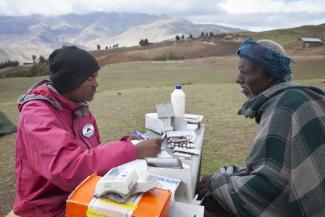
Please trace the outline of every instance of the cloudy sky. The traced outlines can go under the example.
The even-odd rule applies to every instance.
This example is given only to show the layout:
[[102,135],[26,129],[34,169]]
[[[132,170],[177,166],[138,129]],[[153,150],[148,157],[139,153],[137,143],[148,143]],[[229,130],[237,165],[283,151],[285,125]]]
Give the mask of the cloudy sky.
[[164,14],[173,17],[182,17],[190,20],[195,23],[208,23],[219,24],[256,31],[293,27],[305,25],[325,23],[325,2],[322,0],[45,0],[0,0],[0,15],[5,16],[19,16],[35,14],[48,15],[60,15],[70,13],[86,14],[97,11],[110,12],[134,12],[160,15]]

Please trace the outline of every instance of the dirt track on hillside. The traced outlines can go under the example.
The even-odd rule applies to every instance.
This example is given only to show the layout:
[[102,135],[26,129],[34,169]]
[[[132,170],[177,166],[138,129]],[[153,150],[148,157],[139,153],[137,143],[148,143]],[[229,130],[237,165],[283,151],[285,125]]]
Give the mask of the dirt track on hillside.
[[184,57],[185,59],[200,58],[214,56],[227,56],[234,55],[240,43],[240,42],[222,40],[214,41],[209,41],[196,40],[192,41],[188,41],[172,42],[160,46],[156,44],[143,47],[136,47],[112,50],[108,50],[94,51],[92,52],[98,61],[102,66],[116,63],[134,61],[152,61],[155,57],[172,53],[178,56]]

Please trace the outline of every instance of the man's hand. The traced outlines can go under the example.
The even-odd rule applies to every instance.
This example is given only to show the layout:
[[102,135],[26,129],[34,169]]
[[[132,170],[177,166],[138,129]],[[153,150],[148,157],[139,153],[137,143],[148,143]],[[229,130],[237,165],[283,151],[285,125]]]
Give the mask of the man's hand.
[[207,182],[211,179],[212,175],[211,173],[210,175],[206,175],[201,178],[199,183],[197,187],[198,199],[201,200],[208,192],[208,187]]
[[219,204],[213,197],[209,192],[203,199],[201,206],[202,205],[203,205],[206,211],[210,212],[211,213],[216,213],[220,214],[223,213],[227,213]]
[[209,174],[211,175],[206,175],[201,178],[197,188],[198,198],[199,200],[203,200],[202,201],[201,205],[203,205],[208,213],[216,213],[219,215],[223,216],[228,213],[222,208],[214,197],[213,197],[211,192],[209,192],[208,187],[208,181],[212,178],[213,174]]
[[140,159],[147,157],[155,157],[160,153],[161,149],[161,145],[163,141],[163,140],[159,138],[154,138],[156,139],[149,139],[138,143],[135,147],[137,151],[137,158]]

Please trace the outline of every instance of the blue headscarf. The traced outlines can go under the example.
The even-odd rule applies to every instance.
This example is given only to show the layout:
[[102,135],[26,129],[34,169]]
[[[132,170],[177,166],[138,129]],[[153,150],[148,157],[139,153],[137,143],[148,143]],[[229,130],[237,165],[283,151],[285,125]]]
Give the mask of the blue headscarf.
[[291,72],[290,63],[294,61],[288,57],[261,45],[249,38],[242,43],[237,51],[237,55],[243,58],[250,60],[254,64],[260,67],[266,71],[266,72],[274,77],[279,80],[283,81],[287,80],[285,78],[293,72]]

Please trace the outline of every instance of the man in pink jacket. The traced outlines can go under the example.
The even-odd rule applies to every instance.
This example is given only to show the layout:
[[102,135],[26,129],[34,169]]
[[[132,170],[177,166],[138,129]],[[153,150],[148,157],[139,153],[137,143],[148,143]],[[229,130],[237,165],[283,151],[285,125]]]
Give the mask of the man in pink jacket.
[[50,81],[43,81],[35,85],[23,96],[19,100],[18,108],[20,112],[18,127],[16,146],[16,196],[14,204],[14,213],[22,217],[55,217],[65,216],[65,203],[68,196],[81,181],[91,174],[95,172],[99,175],[103,175],[112,168],[138,158],[155,156],[160,152],[161,140],[157,139],[146,140],[134,146],[126,139],[119,141],[114,141],[101,144],[97,125],[94,117],[88,109],[87,101],[92,101],[98,85],[96,79],[98,74],[99,66],[94,57],[86,51],[73,46],[66,46],[54,51],[49,57]]

